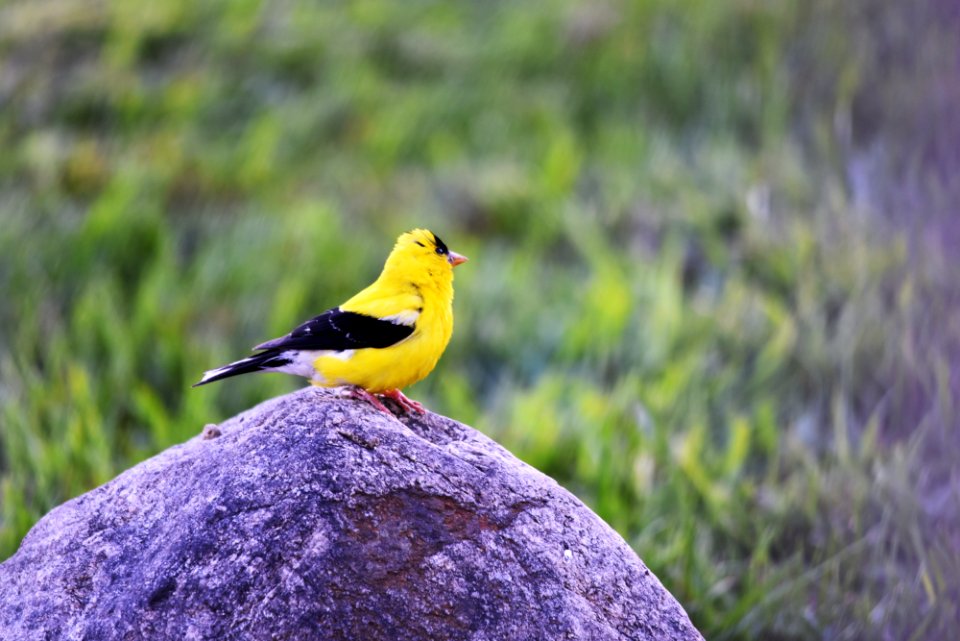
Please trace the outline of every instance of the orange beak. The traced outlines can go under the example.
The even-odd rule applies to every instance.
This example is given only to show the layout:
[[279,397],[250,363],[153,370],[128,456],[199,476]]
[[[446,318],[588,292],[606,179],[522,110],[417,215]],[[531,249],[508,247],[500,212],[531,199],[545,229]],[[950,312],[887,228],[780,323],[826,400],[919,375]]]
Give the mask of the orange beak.
[[464,256],[452,251],[448,251],[448,262],[454,267],[468,261],[468,259]]

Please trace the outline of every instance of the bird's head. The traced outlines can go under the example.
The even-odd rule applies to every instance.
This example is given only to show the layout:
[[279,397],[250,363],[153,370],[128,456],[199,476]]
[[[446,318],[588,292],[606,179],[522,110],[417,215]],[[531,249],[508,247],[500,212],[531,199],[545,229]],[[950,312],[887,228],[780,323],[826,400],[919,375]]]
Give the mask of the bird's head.
[[444,242],[431,231],[424,229],[415,229],[399,236],[385,266],[385,272],[402,276],[414,282],[452,281],[452,268],[468,260],[467,258],[448,249]]

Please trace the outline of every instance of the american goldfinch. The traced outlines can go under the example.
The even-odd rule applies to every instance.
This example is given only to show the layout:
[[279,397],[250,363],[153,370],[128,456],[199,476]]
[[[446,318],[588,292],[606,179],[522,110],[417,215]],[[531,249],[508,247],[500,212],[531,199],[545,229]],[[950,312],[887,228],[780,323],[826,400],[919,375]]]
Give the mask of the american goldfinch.
[[450,250],[438,236],[423,228],[401,234],[376,281],[338,307],[331,309],[304,323],[285,336],[257,345],[255,355],[206,372],[196,386],[249,372],[276,371],[307,377],[313,385],[324,387],[347,386],[349,395],[369,402],[382,411],[390,413],[378,396],[394,399],[404,411],[424,412],[423,405],[407,398],[400,390],[424,378],[432,371],[451,338],[453,326],[453,268],[468,259]]

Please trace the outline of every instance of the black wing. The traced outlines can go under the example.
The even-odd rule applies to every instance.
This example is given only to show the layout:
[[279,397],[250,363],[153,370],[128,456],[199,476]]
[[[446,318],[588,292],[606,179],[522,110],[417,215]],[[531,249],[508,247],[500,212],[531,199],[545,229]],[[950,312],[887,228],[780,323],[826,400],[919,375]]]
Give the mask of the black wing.
[[334,350],[338,351],[365,348],[385,348],[397,343],[411,335],[414,330],[412,326],[399,324],[358,313],[344,311],[336,308],[327,311],[295,328],[290,334],[258,345],[254,349],[282,350],[286,349],[305,350]]

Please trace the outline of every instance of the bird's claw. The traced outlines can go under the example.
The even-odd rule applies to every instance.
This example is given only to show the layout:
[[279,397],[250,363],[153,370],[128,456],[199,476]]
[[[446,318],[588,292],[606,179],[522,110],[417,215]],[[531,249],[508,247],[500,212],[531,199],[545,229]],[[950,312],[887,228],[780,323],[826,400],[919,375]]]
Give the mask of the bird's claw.
[[345,388],[341,395],[346,398],[350,398],[365,401],[369,403],[379,410],[392,416],[393,414],[377,397],[361,387],[357,386],[350,386]]
[[397,403],[403,413],[416,412],[414,413],[425,414],[426,410],[422,404],[407,397],[398,389],[389,390],[379,395],[372,394],[363,388],[358,386],[347,386],[342,393],[342,397],[365,401],[369,403],[379,410],[392,416],[395,414],[385,405],[381,401],[378,397],[388,398]]
[[422,404],[407,397],[398,389],[394,389],[383,392],[382,396],[393,400],[406,412],[412,411],[421,414],[427,413],[424,407]]

